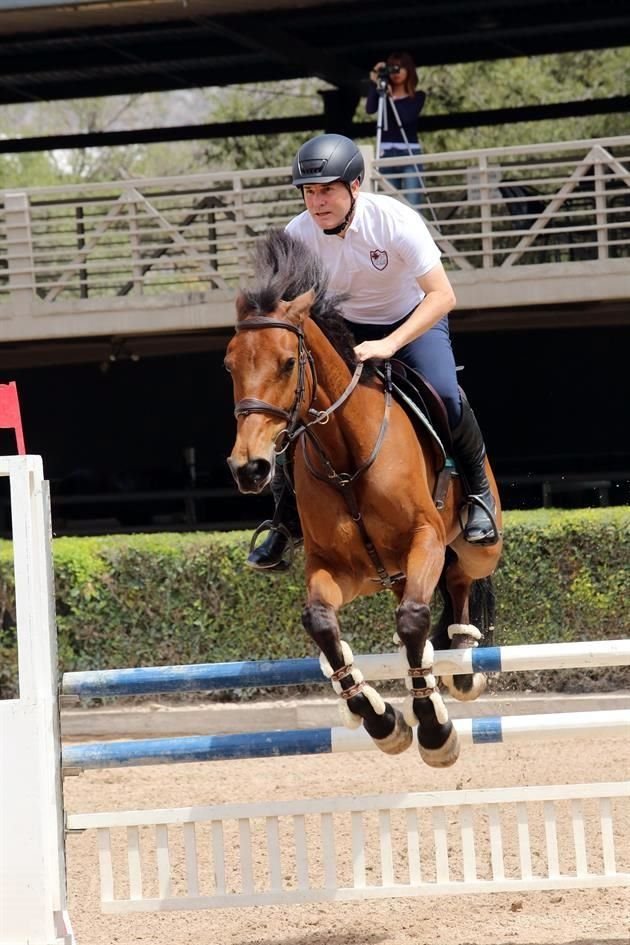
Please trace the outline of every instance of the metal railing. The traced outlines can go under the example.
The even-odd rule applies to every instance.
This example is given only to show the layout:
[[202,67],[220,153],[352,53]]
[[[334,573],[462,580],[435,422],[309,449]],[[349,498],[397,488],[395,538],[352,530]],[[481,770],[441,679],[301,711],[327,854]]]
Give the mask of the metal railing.
[[[46,303],[47,307],[61,301],[204,292],[210,289],[232,290],[251,275],[251,251],[256,239],[271,227],[282,226],[303,207],[299,195],[289,183],[288,167],[256,170],[216,172],[185,177],[133,180],[0,193],[0,318],[3,303]],[[421,211],[443,252],[449,270],[504,270],[518,266],[614,259],[630,256],[630,136],[615,138],[425,155],[421,156]],[[368,162],[365,187],[402,198],[383,171],[408,164],[408,156]]]
[[411,180],[419,169],[422,186],[410,192],[418,195],[422,211],[444,253],[450,269],[504,269],[524,265],[613,259],[630,256],[630,137],[590,141],[421,156],[419,165],[409,166],[409,157],[381,160],[373,164],[381,173],[375,180],[375,189],[395,193],[384,172],[406,164],[405,176]]

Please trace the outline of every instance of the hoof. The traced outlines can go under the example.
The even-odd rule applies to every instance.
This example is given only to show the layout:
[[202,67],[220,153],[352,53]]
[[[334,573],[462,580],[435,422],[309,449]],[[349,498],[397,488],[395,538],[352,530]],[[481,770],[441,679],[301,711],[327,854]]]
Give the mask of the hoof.
[[419,750],[421,757],[429,766],[433,767],[442,768],[451,766],[457,761],[460,751],[459,739],[456,731],[453,727],[443,746],[433,749],[423,747],[419,742]]
[[392,755],[400,754],[409,748],[413,739],[413,732],[403,717],[401,713],[395,710],[395,724],[391,733],[383,738],[373,738],[375,745],[382,751],[387,754]]
[[[484,673],[477,672],[471,676],[461,676],[457,677],[451,676],[445,676],[441,678],[443,684],[454,699],[465,702],[477,699],[486,689],[487,683],[487,679]],[[465,689],[458,688],[455,682],[458,678],[461,682],[465,679],[471,679],[471,685]]]

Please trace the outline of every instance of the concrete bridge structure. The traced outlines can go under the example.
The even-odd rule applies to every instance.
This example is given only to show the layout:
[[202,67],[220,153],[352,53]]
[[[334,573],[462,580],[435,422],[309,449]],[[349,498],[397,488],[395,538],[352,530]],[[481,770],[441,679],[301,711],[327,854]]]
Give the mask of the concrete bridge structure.
[[[107,336],[119,337],[205,330],[227,333],[234,320],[233,300],[238,285],[248,282],[252,245],[269,227],[282,226],[302,207],[299,195],[289,183],[289,169],[284,167],[27,190],[2,194],[0,260],[0,328],[2,343]],[[630,241],[630,137],[423,155],[423,214],[441,249],[458,297],[453,325],[464,330],[507,329],[533,324],[627,323],[628,317]],[[398,194],[382,171],[405,158],[376,161],[368,147],[366,189]]]
[[[151,519],[152,526],[233,523],[236,518],[257,519],[260,508],[240,498],[235,512],[226,507],[233,492],[224,464],[233,429],[229,381],[219,365],[234,322],[234,295],[251,277],[251,252],[257,238],[271,227],[282,227],[303,205],[284,167],[13,191],[0,194],[0,381],[17,380],[22,400],[28,450],[46,456],[59,529],[70,528],[73,508],[98,501],[103,530],[117,530],[112,506],[119,501],[149,510],[160,496],[172,512]],[[584,501],[615,502],[628,486],[630,457],[620,432],[628,399],[624,347],[630,322],[630,136],[422,155],[423,215],[440,247],[459,300],[451,319],[457,363],[471,364],[462,381],[480,415],[509,505],[553,504],[556,490],[588,490]],[[366,188],[400,197],[383,171],[406,159],[376,160],[366,147]],[[195,502],[217,501],[216,512],[195,511]],[[522,499],[521,484],[534,487],[529,499]],[[148,525],[143,514],[124,526]]]

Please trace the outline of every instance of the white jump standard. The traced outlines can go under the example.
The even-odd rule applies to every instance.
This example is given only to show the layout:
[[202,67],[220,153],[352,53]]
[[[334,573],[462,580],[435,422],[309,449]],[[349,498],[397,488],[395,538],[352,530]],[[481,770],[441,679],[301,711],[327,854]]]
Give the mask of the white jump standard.
[[0,457],[0,476],[8,476],[10,481],[13,534],[18,650],[19,698],[0,701],[0,737],[2,772],[0,779],[0,945],[71,945],[74,941],[66,907],[64,848],[64,826],[60,764],[57,654],[51,555],[48,483],[44,481],[40,456]]

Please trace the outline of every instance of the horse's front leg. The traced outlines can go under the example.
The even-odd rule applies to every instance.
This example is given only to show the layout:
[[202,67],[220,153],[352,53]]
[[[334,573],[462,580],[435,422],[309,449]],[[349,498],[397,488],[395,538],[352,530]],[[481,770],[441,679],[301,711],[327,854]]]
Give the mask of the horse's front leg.
[[352,729],[363,723],[366,730],[380,749],[389,754],[397,754],[407,749],[412,742],[412,732],[402,714],[383,699],[373,687],[365,682],[361,673],[353,664],[353,655],[349,644],[341,639],[337,613],[342,604],[355,596],[352,592],[352,581],[339,576],[333,576],[324,563],[311,558],[307,563],[308,601],[302,615],[302,621],[306,630],[321,651],[320,661],[324,674],[330,679],[334,689],[341,699],[341,715],[343,724]]
[[405,650],[409,667],[407,682],[409,693],[403,714],[410,725],[418,725],[419,752],[424,761],[435,767],[445,767],[453,764],[459,756],[459,740],[437,687],[433,671],[433,647],[429,639],[431,629],[430,602],[442,570],[444,559],[444,547],[431,528],[427,527],[419,532],[409,555],[405,590],[396,613],[398,640]]

